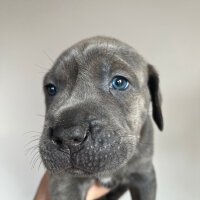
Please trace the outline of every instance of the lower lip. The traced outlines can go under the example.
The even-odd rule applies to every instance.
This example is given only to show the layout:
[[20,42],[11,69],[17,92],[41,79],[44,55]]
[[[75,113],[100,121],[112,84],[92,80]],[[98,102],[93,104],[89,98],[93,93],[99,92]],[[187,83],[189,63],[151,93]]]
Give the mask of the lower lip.
[[92,174],[92,173],[81,169],[75,168],[70,168],[69,171],[70,173],[75,174]]

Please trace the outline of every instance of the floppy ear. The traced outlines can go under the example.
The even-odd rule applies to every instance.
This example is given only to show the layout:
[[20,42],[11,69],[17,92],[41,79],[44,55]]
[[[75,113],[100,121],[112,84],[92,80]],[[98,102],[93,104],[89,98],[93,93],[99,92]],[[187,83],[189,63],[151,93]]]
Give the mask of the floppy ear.
[[161,96],[159,90],[159,79],[158,74],[152,65],[149,64],[148,67],[148,87],[150,92],[152,104],[153,112],[153,118],[155,122],[160,130],[163,130],[163,120],[161,108]]

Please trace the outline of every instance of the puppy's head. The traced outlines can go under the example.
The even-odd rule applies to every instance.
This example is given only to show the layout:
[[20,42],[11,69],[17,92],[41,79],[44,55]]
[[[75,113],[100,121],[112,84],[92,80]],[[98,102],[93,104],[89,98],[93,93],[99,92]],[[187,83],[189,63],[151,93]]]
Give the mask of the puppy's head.
[[44,89],[46,105],[46,113],[44,129],[40,142],[40,153],[44,164],[49,171],[53,173],[67,172],[75,175],[84,176],[97,176],[114,172],[127,163],[130,158],[134,155],[139,138],[141,129],[148,115],[150,101],[152,100],[153,113],[153,117],[159,128],[163,128],[162,116],[160,106],[158,82],[158,76],[154,68],[146,63],[142,57],[131,47],[117,40],[104,37],[96,37],[79,42],[64,52],[57,60],[54,65],[46,75],[44,79]]

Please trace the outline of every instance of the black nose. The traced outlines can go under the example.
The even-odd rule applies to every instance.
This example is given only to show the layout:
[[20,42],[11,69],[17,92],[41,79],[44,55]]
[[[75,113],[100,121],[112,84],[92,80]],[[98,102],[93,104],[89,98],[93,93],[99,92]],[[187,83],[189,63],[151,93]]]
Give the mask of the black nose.
[[50,136],[52,141],[60,147],[64,147],[67,145],[70,149],[70,147],[74,147],[81,144],[83,142],[87,135],[88,129],[89,126],[87,124],[84,124],[80,125],[74,126],[67,128],[65,128],[61,126],[55,128],[51,130],[51,132]]

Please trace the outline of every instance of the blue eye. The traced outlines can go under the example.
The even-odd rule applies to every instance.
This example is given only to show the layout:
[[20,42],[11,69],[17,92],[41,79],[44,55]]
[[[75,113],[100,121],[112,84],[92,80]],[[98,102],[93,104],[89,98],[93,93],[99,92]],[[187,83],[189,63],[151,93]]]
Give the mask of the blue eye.
[[56,95],[57,91],[56,87],[52,84],[49,84],[45,86],[46,89],[48,94],[51,96],[52,96]]
[[125,77],[121,76],[115,76],[112,81],[112,83],[111,83],[113,88],[117,90],[124,90],[128,87],[129,83],[127,79]]

